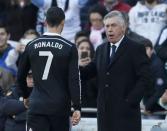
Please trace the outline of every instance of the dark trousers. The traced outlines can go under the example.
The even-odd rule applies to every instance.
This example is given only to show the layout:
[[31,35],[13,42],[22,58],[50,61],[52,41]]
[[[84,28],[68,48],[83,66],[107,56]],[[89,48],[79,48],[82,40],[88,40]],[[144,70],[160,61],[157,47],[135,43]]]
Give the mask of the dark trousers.
[[69,116],[64,116],[48,115],[40,115],[32,114],[28,114],[27,123],[27,131],[69,131],[70,129],[70,121]]

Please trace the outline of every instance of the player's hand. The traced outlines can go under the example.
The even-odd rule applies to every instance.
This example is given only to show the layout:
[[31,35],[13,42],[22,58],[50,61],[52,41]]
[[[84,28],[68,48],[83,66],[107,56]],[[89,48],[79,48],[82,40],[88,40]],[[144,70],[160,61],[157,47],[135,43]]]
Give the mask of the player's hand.
[[167,88],[161,97],[161,99],[162,103],[167,104]]
[[81,116],[81,112],[78,110],[77,110],[73,112],[72,119],[71,118],[72,124],[73,126],[77,125],[79,123]]
[[147,110],[144,110],[143,114],[144,113],[146,115],[151,115],[152,114],[151,111]]
[[27,108],[29,108],[29,99],[27,98],[28,99],[24,99],[24,106]]

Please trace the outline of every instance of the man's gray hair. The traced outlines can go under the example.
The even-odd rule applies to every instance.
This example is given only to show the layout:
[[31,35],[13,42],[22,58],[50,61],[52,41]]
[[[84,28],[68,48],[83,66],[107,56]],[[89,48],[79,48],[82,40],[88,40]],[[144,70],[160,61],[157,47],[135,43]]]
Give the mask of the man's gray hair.
[[110,12],[106,15],[105,16],[103,20],[104,21],[109,18],[117,17],[119,21],[122,26],[126,26],[127,25],[127,21],[123,13],[119,11],[112,11]]

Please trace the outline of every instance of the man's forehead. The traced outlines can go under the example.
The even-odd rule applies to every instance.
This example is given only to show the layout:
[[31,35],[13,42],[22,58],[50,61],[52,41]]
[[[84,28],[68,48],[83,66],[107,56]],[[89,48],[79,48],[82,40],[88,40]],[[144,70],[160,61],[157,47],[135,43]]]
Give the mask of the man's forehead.
[[115,16],[108,18],[104,20],[104,24],[107,24],[116,23],[120,20],[117,19],[119,18]]
[[0,27],[0,33],[7,33],[5,29],[6,28]]

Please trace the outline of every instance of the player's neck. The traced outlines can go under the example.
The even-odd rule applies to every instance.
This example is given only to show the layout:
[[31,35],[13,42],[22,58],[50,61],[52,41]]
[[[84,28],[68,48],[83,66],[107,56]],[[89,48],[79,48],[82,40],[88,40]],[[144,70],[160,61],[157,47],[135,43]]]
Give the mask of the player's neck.
[[61,30],[62,31],[60,28],[56,27],[51,27],[53,28],[48,27],[47,30],[49,33],[54,33],[61,34]]

